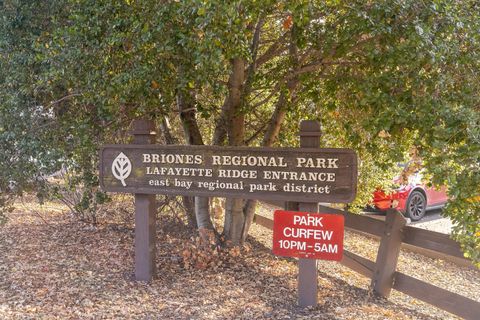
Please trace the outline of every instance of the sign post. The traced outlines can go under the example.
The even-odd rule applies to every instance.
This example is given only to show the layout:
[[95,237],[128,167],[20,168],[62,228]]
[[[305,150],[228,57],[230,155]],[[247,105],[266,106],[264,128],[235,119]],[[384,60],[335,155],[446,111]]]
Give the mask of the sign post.
[[[156,274],[155,260],[156,242],[156,216],[155,195],[151,194],[135,193],[135,279],[138,281],[150,281]],[[136,120],[133,124],[133,144],[153,144],[155,141],[155,127],[153,121],[141,120]],[[128,168],[129,159],[126,167],[124,164],[122,168]],[[121,172],[122,166],[116,166]],[[112,172],[119,172],[112,168]],[[132,170],[130,163],[130,171]]]
[[[298,303],[300,307],[315,306],[317,305],[318,282],[317,278],[317,262],[316,260],[300,258],[298,264],[299,268],[298,283]],[[302,121],[300,124],[300,146],[303,148],[319,148],[320,146],[321,129],[319,121]],[[318,212],[318,201],[316,202],[300,202],[298,206],[298,210],[304,212]]]

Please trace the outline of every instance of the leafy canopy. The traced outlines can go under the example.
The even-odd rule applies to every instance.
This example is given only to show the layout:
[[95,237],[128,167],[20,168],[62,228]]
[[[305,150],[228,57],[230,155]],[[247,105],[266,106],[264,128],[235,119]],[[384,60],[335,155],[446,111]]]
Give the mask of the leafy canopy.
[[[291,146],[298,143],[295,133],[300,119],[319,119],[323,124],[323,146],[355,148],[360,156],[359,194],[354,205],[361,206],[369,201],[373,190],[379,186],[387,188],[395,171],[395,162],[408,160],[409,151],[415,146],[435,185],[447,185],[451,199],[445,211],[455,224],[454,235],[470,258],[480,262],[480,203],[472,199],[480,193],[480,154],[479,59],[480,45],[479,4],[475,1],[432,0],[360,1],[166,1],[57,0],[42,2],[24,0],[2,2],[0,33],[0,189],[5,200],[10,182],[15,182],[17,193],[33,185],[36,190],[53,192],[43,180],[35,178],[66,165],[73,173],[72,186],[82,186],[84,191],[81,206],[86,210],[107,199],[98,189],[96,148],[106,142],[127,142],[127,127],[134,117],[145,117],[179,124],[177,99],[181,94],[192,93],[198,123],[205,142],[211,141],[214,129],[231,92],[232,61],[240,59],[245,63],[246,76],[239,93],[242,101],[240,113],[244,114],[245,144],[261,145],[272,121],[280,119],[282,126],[275,144]],[[173,134],[182,134],[173,127]]]

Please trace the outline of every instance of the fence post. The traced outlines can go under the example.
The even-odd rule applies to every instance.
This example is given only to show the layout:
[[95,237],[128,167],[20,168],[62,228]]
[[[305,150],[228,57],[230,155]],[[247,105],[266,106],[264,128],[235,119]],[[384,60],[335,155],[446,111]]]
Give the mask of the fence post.
[[402,240],[402,228],[406,225],[406,220],[401,213],[393,209],[389,209],[386,215],[385,226],[378,251],[373,275],[371,285],[375,294],[385,297],[388,297],[392,288]]
[[[155,276],[156,270],[155,264],[156,238],[156,218],[155,195],[145,194],[136,194],[135,195],[135,280],[140,281],[150,281]],[[133,123],[133,129],[131,133],[133,134],[133,144],[151,144],[155,143],[155,126],[153,121],[147,120],[135,120]]]
[[[317,260],[311,259],[304,259],[300,258],[298,264],[299,268],[298,281],[298,303],[300,307],[316,306],[318,301],[317,297],[318,291],[317,268]],[[320,124],[318,121],[305,120],[300,123],[300,147],[305,148],[318,148],[320,145],[320,135],[321,137]],[[302,202],[298,204],[298,211],[305,212],[318,212],[318,203],[312,203]],[[294,208],[296,205],[288,203],[286,207]]]

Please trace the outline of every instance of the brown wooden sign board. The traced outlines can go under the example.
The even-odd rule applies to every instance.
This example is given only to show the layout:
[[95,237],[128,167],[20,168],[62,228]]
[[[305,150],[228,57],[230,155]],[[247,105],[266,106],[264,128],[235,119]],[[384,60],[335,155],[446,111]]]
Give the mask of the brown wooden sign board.
[[201,196],[215,196],[235,198],[305,202],[318,202],[349,203],[355,198],[357,187],[357,157],[355,151],[348,149],[229,147],[207,146],[153,145],[106,145],[100,151],[100,182],[103,190],[112,192]]

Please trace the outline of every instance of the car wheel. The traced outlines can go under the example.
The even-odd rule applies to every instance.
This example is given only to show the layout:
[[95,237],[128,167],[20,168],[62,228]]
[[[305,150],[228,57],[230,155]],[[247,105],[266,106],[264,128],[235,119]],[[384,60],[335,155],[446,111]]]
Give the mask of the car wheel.
[[406,215],[413,221],[417,221],[424,217],[426,210],[427,203],[426,198],[422,193],[418,191],[413,191],[415,192],[412,192],[408,199],[406,206]]

